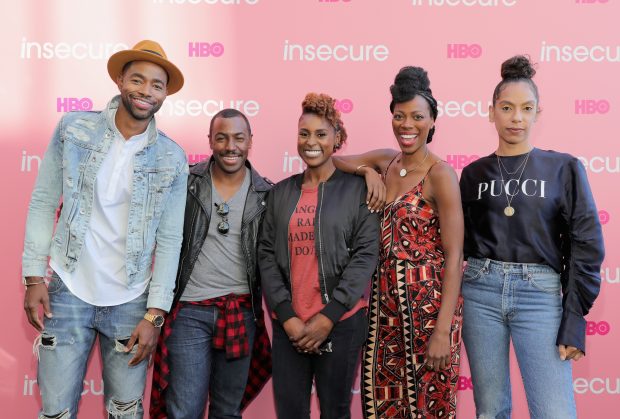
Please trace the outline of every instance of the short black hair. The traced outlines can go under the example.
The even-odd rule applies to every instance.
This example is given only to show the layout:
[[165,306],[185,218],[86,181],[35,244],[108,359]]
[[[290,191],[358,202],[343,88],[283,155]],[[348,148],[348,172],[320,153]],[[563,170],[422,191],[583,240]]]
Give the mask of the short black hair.
[[245,121],[249,135],[252,136],[251,126],[248,119],[245,114],[238,110],[230,108],[227,108],[220,111],[213,116],[210,122],[209,135],[211,135],[213,129],[214,121],[218,118],[228,118],[241,117]]

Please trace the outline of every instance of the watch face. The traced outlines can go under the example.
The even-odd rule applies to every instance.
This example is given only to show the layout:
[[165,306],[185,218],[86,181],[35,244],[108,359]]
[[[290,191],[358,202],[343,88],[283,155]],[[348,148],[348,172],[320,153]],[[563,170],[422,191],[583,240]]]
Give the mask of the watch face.
[[155,327],[162,327],[164,323],[164,317],[160,315],[155,315],[152,322]]

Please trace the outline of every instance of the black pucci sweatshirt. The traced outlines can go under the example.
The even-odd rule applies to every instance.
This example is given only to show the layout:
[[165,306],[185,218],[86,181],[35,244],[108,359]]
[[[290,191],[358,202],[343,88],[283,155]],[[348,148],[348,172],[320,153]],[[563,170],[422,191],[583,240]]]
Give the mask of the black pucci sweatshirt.
[[[460,184],[465,220],[465,238],[464,249],[465,257],[484,258],[507,262],[547,264],[562,275],[563,301],[563,315],[557,339],[557,344],[571,345],[585,351],[585,335],[586,323],[584,317],[589,311],[600,290],[600,269],[604,256],[604,246],[598,214],[583,165],[574,157],[567,154],[533,148],[526,163],[526,154],[499,158],[504,166],[500,175],[500,164],[495,153],[479,159],[463,169]],[[509,202],[515,213],[508,217],[504,211]]]

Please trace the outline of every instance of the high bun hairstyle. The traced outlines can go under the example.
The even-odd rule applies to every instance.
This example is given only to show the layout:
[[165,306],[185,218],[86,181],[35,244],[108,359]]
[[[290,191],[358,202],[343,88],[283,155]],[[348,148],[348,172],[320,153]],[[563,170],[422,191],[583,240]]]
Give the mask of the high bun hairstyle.
[[[426,70],[420,67],[409,66],[401,68],[395,78],[394,84],[390,88],[392,99],[390,103],[390,112],[393,112],[396,104],[410,101],[416,96],[421,96],[428,102],[432,119],[436,120],[438,114],[437,101],[433,96],[430,87],[430,82]],[[433,125],[428,134],[427,143],[431,143],[435,128]]]
[[537,86],[532,79],[536,73],[532,63],[529,57],[524,55],[518,55],[510,58],[503,62],[501,66],[501,73],[502,81],[499,82],[496,87],[493,94],[493,104],[494,106],[506,84],[513,82],[525,82],[529,84],[533,92],[537,102],[539,101],[539,94]]
[[340,111],[335,106],[336,100],[326,94],[320,93],[308,93],[302,103],[302,114],[313,114],[326,119],[340,136],[340,142],[336,147],[338,150],[346,141],[347,137],[347,133],[342,120]]

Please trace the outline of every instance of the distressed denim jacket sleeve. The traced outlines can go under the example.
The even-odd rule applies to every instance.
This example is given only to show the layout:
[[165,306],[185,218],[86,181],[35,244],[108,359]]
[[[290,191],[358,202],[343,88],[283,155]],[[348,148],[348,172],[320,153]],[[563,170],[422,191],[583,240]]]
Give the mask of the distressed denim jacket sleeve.
[[29,206],[26,224],[24,248],[22,259],[22,273],[23,277],[34,276],[45,276],[54,228],[55,216],[62,195],[63,177],[63,150],[64,134],[63,130],[64,116],[58,123],[41,163]]
[[155,237],[156,243],[153,274],[150,284],[147,308],[157,308],[168,311],[172,303],[181,246],[183,238],[183,228],[187,189],[187,181],[189,169],[185,158],[182,163],[178,174],[173,182],[171,191],[163,211]]

